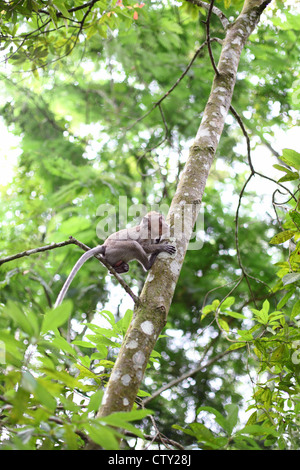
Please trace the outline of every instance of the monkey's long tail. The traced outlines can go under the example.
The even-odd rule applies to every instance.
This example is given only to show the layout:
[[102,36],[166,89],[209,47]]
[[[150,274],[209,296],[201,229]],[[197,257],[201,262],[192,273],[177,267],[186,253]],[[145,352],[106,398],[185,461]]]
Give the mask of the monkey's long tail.
[[105,253],[105,247],[104,245],[100,245],[88,251],[81,256],[72,269],[59,294],[54,305],[54,308],[58,307],[62,302],[67,292],[72,281],[79,270],[86,261],[90,258],[96,255]]

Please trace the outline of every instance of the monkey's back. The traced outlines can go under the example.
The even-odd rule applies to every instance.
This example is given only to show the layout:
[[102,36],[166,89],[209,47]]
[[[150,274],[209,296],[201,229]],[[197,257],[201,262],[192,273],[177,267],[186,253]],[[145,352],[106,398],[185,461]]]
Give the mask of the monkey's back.
[[127,229],[123,229],[119,231],[112,234],[105,240],[104,245],[108,245],[112,242],[117,241],[115,242],[121,241],[125,241],[132,240],[139,241],[140,235],[140,226],[139,226]]

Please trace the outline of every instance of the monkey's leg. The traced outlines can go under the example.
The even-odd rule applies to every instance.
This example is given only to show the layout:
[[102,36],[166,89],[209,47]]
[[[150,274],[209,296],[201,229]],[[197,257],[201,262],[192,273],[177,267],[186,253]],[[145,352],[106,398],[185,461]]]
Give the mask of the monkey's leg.
[[129,271],[129,265],[126,263],[122,261],[120,261],[115,265],[113,267],[117,273],[121,274]]
[[114,267],[116,266],[125,269],[125,265],[132,260],[136,259],[142,264],[146,271],[150,270],[151,265],[149,263],[148,256],[142,247],[137,241],[131,240],[125,240],[123,241],[117,241],[106,245],[105,259]]
[[150,268],[149,269],[151,268],[155,261],[159,253],[160,252],[155,252],[157,253],[152,253],[149,259]]
[[[155,244],[147,245],[144,247],[146,252],[152,252],[152,253],[149,259],[149,269],[151,268],[155,261],[159,253],[164,252],[171,254],[175,253],[176,249],[173,245],[161,244],[160,242],[159,244]],[[154,248],[157,250],[153,252]]]

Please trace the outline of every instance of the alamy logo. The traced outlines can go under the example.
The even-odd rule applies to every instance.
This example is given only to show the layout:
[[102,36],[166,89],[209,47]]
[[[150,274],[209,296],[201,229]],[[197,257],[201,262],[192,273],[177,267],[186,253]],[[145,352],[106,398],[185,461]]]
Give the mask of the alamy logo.
[[[102,204],[97,209],[96,215],[102,218],[97,224],[96,231],[97,235],[100,240],[104,240],[110,235],[122,229],[125,229],[132,225],[128,220],[136,219],[136,224],[139,224],[143,216],[152,211],[158,212],[162,214],[166,217],[170,208],[165,204],[154,204],[149,207],[141,204],[136,204],[128,205],[128,201],[126,196],[119,196],[119,207],[109,204]],[[183,238],[189,242],[187,250],[198,250],[203,247],[204,239],[204,208],[201,204],[200,210],[197,205],[185,203],[186,204],[179,204],[174,210],[170,222],[170,232],[167,237],[174,240],[179,240]],[[124,232],[124,239],[128,239],[127,235]],[[195,224],[191,220],[196,220]]]

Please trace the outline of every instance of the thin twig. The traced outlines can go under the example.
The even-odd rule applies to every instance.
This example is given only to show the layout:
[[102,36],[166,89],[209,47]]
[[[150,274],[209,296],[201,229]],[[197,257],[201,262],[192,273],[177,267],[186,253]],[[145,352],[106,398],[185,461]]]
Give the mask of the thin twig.
[[[163,443],[164,446],[166,444],[161,440],[161,435],[160,433],[153,436],[144,434],[143,439],[150,441],[150,445],[153,443]],[[185,449],[182,445],[175,441],[171,439],[164,436],[163,440],[167,440],[168,443],[174,447],[180,450],[185,450]],[[125,430],[124,429],[123,433],[125,436],[132,437],[137,439],[139,437],[131,431]]]
[[223,357],[232,352],[233,351],[227,350],[208,360],[205,364],[200,365],[197,367],[188,371],[177,378],[171,381],[160,388],[153,393],[150,397],[146,397],[143,401],[143,407],[147,404],[162,393],[164,391],[171,388],[186,379],[195,375],[202,370],[207,368],[208,367],[209,367]]
[[211,47],[210,30],[210,20],[212,11],[214,4],[214,0],[211,0],[210,6],[208,12],[207,18],[205,23],[206,25],[206,38],[208,49],[210,59],[216,75],[218,76],[219,74],[213,55]]
[[239,223],[238,225],[239,217],[239,212],[241,204],[242,198],[244,194],[246,188],[253,176],[257,175],[261,177],[269,180],[282,187],[285,191],[289,193],[291,197],[296,201],[295,197],[288,188],[283,185],[272,178],[257,172],[254,168],[251,157],[251,151],[250,138],[241,118],[235,109],[230,105],[230,110],[234,116],[238,123],[241,129],[246,140],[247,146],[247,157],[249,166],[251,173],[244,184],[239,196],[238,207],[237,205],[235,220],[235,242],[237,254],[238,262],[247,283],[254,305],[256,304],[254,295],[249,280],[252,276],[249,276],[244,267],[241,259],[241,255],[239,245],[239,239],[238,235]]
[[223,285],[213,288],[206,292],[205,296],[203,301],[201,311],[205,307],[207,298],[210,293],[215,291],[226,287],[230,285],[231,284],[236,283],[240,278],[236,279],[238,280],[233,280]]
[[[222,11],[218,8],[214,6],[213,5],[212,11],[219,19],[222,24],[223,28],[226,30],[230,24],[229,20],[227,18]],[[185,0],[188,2],[198,6],[206,9],[207,11],[210,7],[210,4],[204,1],[200,0]]]
[[256,173],[252,164],[251,157],[251,152],[250,139],[242,120],[240,116],[233,106],[231,105],[229,109],[234,116],[238,123],[241,129],[246,140],[247,148],[247,155],[249,166],[252,174]]
[[272,182],[278,185],[284,189],[291,197],[292,198],[293,198],[296,203],[297,201],[297,199],[293,193],[285,186],[281,183],[272,178],[260,173],[256,171],[255,170],[255,174],[263,178],[267,179]]
[[252,290],[251,285],[248,278],[248,275],[242,263],[239,245],[238,229],[239,227],[239,212],[241,204],[241,202],[245,189],[252,177],[253,177],[254,173],[251,172],[250,176],[249,176],[244,184],[242,189],[239,195],[239,199],[238,204],[236,211],[235,222],[235,242],[237,254],[238,263],[247,283],[249,291],[251,295],[254,304],[257,309],[256,301],[255,303],[255,297]]

